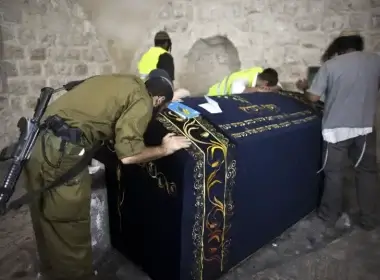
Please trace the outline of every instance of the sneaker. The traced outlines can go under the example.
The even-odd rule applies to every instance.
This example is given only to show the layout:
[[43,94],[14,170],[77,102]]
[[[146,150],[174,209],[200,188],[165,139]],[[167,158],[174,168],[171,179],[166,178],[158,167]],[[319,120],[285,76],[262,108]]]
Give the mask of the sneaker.
[[376,229],[377,225],[375,223],[369,222],[365,220],[360,220],[359,224],[358,224],[363,230],[367,231],[371,231],[375,229]]
[[343,213],[338,220],[335,225],[338,229],[342,229],[342,230],[351,228],[352,224],[350,217],[347,213]]
[[317,213],[317,217],[321,220],[323,221],[326,226],[326,227],[333,228],[334,228],[338,220],[338,218],[334,219],[332,219],[326,215],[325,216],[322,212],[318,211]]

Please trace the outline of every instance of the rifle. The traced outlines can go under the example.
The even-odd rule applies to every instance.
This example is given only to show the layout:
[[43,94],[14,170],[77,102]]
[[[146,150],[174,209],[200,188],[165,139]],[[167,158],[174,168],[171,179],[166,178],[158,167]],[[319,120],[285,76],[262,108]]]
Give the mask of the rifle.
[[26,163],[30,157],[32,150],[41,131],[46,128],[45,122],[41,124],[41,120],[44,114],[53,94],[63,90],[69,91],[84,81],[81,81],[73,81],[57,89],[46,87],[41,89],[40,97],[38,99],[34,111],[33,117],[29,119],[21,117],[17,125],[19,129],[20,133],[18,141],[14,147],[10,158],[0,158],[0,161],[5,161],[11,159],[12,161],[11,165],[0,187],[0,215],[4,215],[6,212],[6,207],[7,203],[13,194],[17,182]]

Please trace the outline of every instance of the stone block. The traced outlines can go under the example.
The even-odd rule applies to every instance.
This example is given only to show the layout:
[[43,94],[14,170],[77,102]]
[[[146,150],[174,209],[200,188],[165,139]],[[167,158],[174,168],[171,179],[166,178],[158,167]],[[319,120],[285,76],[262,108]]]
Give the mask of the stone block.
[[86,76],[93,76],[97,75],[102,74],[101,72],[101,68],[99,64],[97,63],[88,63],[86,64],[88,69]]
[[370,14],[368,13],[354,13],[349,16],[348,25],[350,29],[361,30],[362,30],[366,28],[370,25]]
[[90,35],[88,34],[83,34],[83,32],[73,32],[69,37],[69,41],[67,42],[70,42],[69,45],[76,46],[78,46],[89,47],[91,40],[89,39],[92,39]]
[[158,19],[167,21],[165,20],[185,19],[188,21],[194,21],[197,10],[197,7],[191,3],[183,1],[179,1],[177,2],[170,2],[166,3],[159,8],[158,13]]
[[11,95],[18,95],[16,96],[23,95],[27,95],[29,92],[28,83],[26,80],[22,79],[14,78],[16,79],[8,79],[8,93]]
[[380,7],[380,0],[370,0],[371,9],[372,8],[376,8]]
[[3,109],[8,108],[9,105],[8,98],[4,96],[0,95],[0,113]]
[[375,44],[374,45],[372,50],[375,52],[376,52],[380,53],[380,41]]
[[3,19],[5,22],[16,23],[21,23],[22,21],[22,3],[19,3],[19,1],[1,1],[1,9],[4,13],[3,14]]
[[321,29],[322,31],[327,32],[339,31],[343,29],[346,23],[346,19],[342,16],[334,16],[332,17],[325,17],[322,22]]
[[88,73],[88,66],[85,64],[78,64],[80,65],[76,65],[74,70],[74,74],[80,76],[86,76]]
[[[302,9],[302,5],[297,1],[279,1],[273,0],[268,2],[270,2],[270,3],[269,7],[271,15],[287,15],[293,17],[297,15],[298,11]],[[306,9],[306,7],[303,8]]]
[[164,29],[168,32],[170,33],[174,33],[179,32],[179,33],[184,32],[186,32],[189,26],[188,22],[184,20],[180,20],[178,21],[174,21],[165,23]]
[[0,37],[3,42],[12,41],[14,41],[16,37],[15,34],[16,36],[15,32],[14,27],[10,26],[0,25]]
[[48,6],[51,5],[51,1],[44,3],[44,1],[40,1],[36,0],[38,1],[24,1],[24,14],[27,16],[34,16],[45,15],[48,11]]
[[317,17],[318,20],[321,20],[326,10],[327,5],[326,1],[322,1],[306,0],[304,1],[297,1],[295,2],[299,4],[298,10],[298,15],[303,15],[301,16],[307,15],[314,16],[312,17]]
[[347,0],[336,0],[332,1],[324,1],[326,4],[325,12],[330,13],[337,15],[343,14],[343,13],[351,11],[350,2],[349,4]]
[[21,45],[27,46],[31,44],[31,42],[35,42],[36,40],[36,36],[34,31],[31,26],[21,26],[18,30],[17,34],[18,40]]
[[5,43],[4,46],[4,55],[3,59],[7,60],[24,59],[25,57],[25,51],[23,47],[12,44]]
[[50,60],[54,62],[64,62],[65,60],[65,48],[55,47],[51,47],[47,49],[47,57],[49,57],[49,61]]
[[65,58],[68,60],[79,61],[81,58],[81,51],[78,49],[67,49],[65,54]]
[[113,73],[113,69],[112,65],[103,65],[101,68],[101,73],[99,74],[111,74]]
[[204,2],[204,3],[201,7],[197,7],[195,10],[196,16],[196,21],[200,23],[212,22],[223,16],[221,11],[221,7],[220,6],[213,3],[208,2]]
[[47,86],[47,81],[44,79],[29,79],[28,81],[31,95],[36,96],[38,97],[40,93],[41,89]]
[[49,46],[54,45],[57,39],[57,35],[55,34],[38,34],[39,41],[41,45],[45,46]]
[[20,75],[25,76],[40,76],[42,73],[42,67],[40,63],[38,62],[21,62],[20,61],[19,66]]
[[77,49],[70,49],[58,47],[52,47],[47,50],[47,55],[52,61],[61,62],[66,62],[64,63],[71,62],[76,62],[80,61],[81,52]]
[[309,32],[314,31],[318,29],[318,26],[311,18],[305,17],[303,18],[296,19],[296,20],[294,25],[297,30],[303,32]]
[[44,65],[45,71],[48,75],[55,76],[55,75],[60,76],[70,76],[72,73],[72,65],[63,63],[51,63],[49,62]]
[[380,34],[373,34],[370,38],[366,39],[366,43],[367,47],[365,47],[371,51],[378,52],[380,53]]
[[35,107],[37,103],[38,97],[39,96],[32,95],[28,95],[27,97],[26,95],[25,106],[25,107],[29,109],[34,110]]
[[284,63],[288,65],[295,65],[299,64],[301,55],[301,48],[294,46],[285,46],[284,49]]
[[30,50],[30,60],[35,61],[42,61],[46,60],[46,48],[38,48]]
[[373,13],[371,17],[371,26],[370,24],[371,29],[379,31],[380,29],[380,12],[376,13]]
[[99,47],[100,48],[94,48],[83,50],[83,52],[82,57],[84,61],[93,62],[108,62],[109,60],[108,55],[103,49]]
[[24,110],[24,99],[22,97],[18,96],[11,96],[9,101],[11,110],[13,111],[17,111],[19,112]]
[[3,61],[0,63],[0,67],[1,71],[2,72],[6,74],[6,77],[14,77],[18,75],[17,67],[16,63],[8,61]]

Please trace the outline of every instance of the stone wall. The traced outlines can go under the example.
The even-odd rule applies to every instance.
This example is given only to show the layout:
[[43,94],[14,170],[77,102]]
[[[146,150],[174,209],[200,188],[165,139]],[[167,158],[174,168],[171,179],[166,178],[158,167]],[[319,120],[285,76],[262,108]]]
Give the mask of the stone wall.
[[[180,2],[176,5],[177,1],[164,7],[160,16],[160,27],[165,27],[174,36],[174,52],[179,77],[186,74],[189,62],[188,55],[191,48],[194,56],[196,41],[200,38],[209,38],[216,35],[224,35],[236,46],[243,69],[257,65],[274,67],[279,71],[281,80],[292,82],[305,74],[308,65],[318,65],[321,54],[329,42],[345,28],[358,29],[365,37],[368,50],[380,51],[380,0],[294,0],[290,1],[258,0],[250,0],[236,1],[232,0],[216,1],[211,0],[195,6],[189,1]],[[224,54],[214,48],[217,52],[211,60],[204,57],[203,50],[198,50],[198,59],[204,63],[201,67],[210,75],[202,78],[204,91],[224,75],[215,73],[214,69],[219,67],[218,58]],[[211,45],[209,51],[213,50]]]
[[[211,38],[218,35],[227,37],[236,49],[243,68],[247,68],[253,65],[269,66],[277,69],[280,73],[281,81],[292,82],[305,75],[307,65],[318,65],[320,57],[327,44],[345,28],[360,30],[366,39],[367,50],[380,52],[380,0],[240,0],[210,0],[208,1],[171,1],[161,7],[160,12],[152,23],[151,34],[164,27],[173,37],[173,54],[176,60],[177,76],[180,82],[188,81],[189,72],[194,72],[189,65],[197,64],[197,69],[202,68],[208,75],[201,78],[202,83],[201,87],[203,91],[234,69],[217,70],[224,65],[220,61],[221,57],[233,57],[226,48],[221,48],[216,45],[209,45],[207,49],[199,44],[198,40]],[[132,69],[143,51],[152,44],[152,34],[142,47],[137,50],[135,60],[132,64]],[[198,79],[189,90],[199,90]],[[204,53],[214,53],[213,57]]]
[[[322,52],[330,41],[344,29],[349,28],[360,30],[365,37],[368,50],[380,51],[380,0],[210,0],[206,1],[194,0],[145,0],[144,2],[131,0],[77,0],[97,30],[98,36],[104,41],[119,70],[135,72],[138,58],[153,44],[153,36],[159,29],[166,29],[172,37],[173,43],[172,53],[175,58],[177,83],[192,90],[192,94],[203,93],[213,84],[235,69],[230,65],[237,65],[235,51],[243,69],[253,65],[270,66],[279,70],[282,81],[291,83],[305,74],[307,66],[318,64]],[[223,41],[227,45],[210,43],[216,37],[226,37]],[[235,63],[225,64],[226,60],[235,60]]]
[[45,86],[57,87],[71,80],[82,79],[96,74],[113,72],[113,65],[106,50],[101,45],[91,24],[85,19],[80,7],[67,0],[49,1],[32,0],[28,1],[14,0],[0,1],[0,90],[0,115],[1,119],[0,130],[0,148],[7,144],[17,133],[16,123],[20,116],[30,116],[41,88]]
[[1,41],[0,46],[0,135],[3,147],[16,132],[15,123],[21,114],[30,114],[41,86],[57,86],[66,81],[84,78],[91,75],[116,71],[135,71],[138,58],[152,45],[154,33],[165,28],[171,35],[173,42],[173,54],[176,66],[176,79],[180,86],[187,87],[194,94],[203,93],[213,84],[232,71],[253,66],[274,67],[279,71],[281,81],[291,86],[297,78],[305,76],[307,66],[318,64],[322,52],[330,41],[343,29],[350,28],[360,30],[366,39],[367,50],[380,52],[380,0],[211,0],[207,1],[193,0],[148,0],[144,2],[131,0],[28,0],[0,0]]

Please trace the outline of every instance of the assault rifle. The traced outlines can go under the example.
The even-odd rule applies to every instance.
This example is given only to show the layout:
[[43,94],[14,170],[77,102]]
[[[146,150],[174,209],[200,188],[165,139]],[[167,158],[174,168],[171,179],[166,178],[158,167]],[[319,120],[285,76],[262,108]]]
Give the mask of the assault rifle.
[[39,135],[41,130],[44,129],[45,123],[41,124],[41,120],[44,114],[53,94],[63,90],[69,91],[84,81],[73,81],[57,89],[46,87],[42,89],[34,110],[34,114],[32,118],[28,119],[24,117],[21,117],[17,125],[19,129],[20,133],[18,141],[13,148],[13,150],[10,157],[5,156],[6,153],[4,149],[0,155],[0,161],[12,160],[11,164],[0,187],[0,215],[4,215],[7,209],[6,207],[7,203],[13,194],[17,182],[20,176],[24,166],[31,154],[33,148]]

